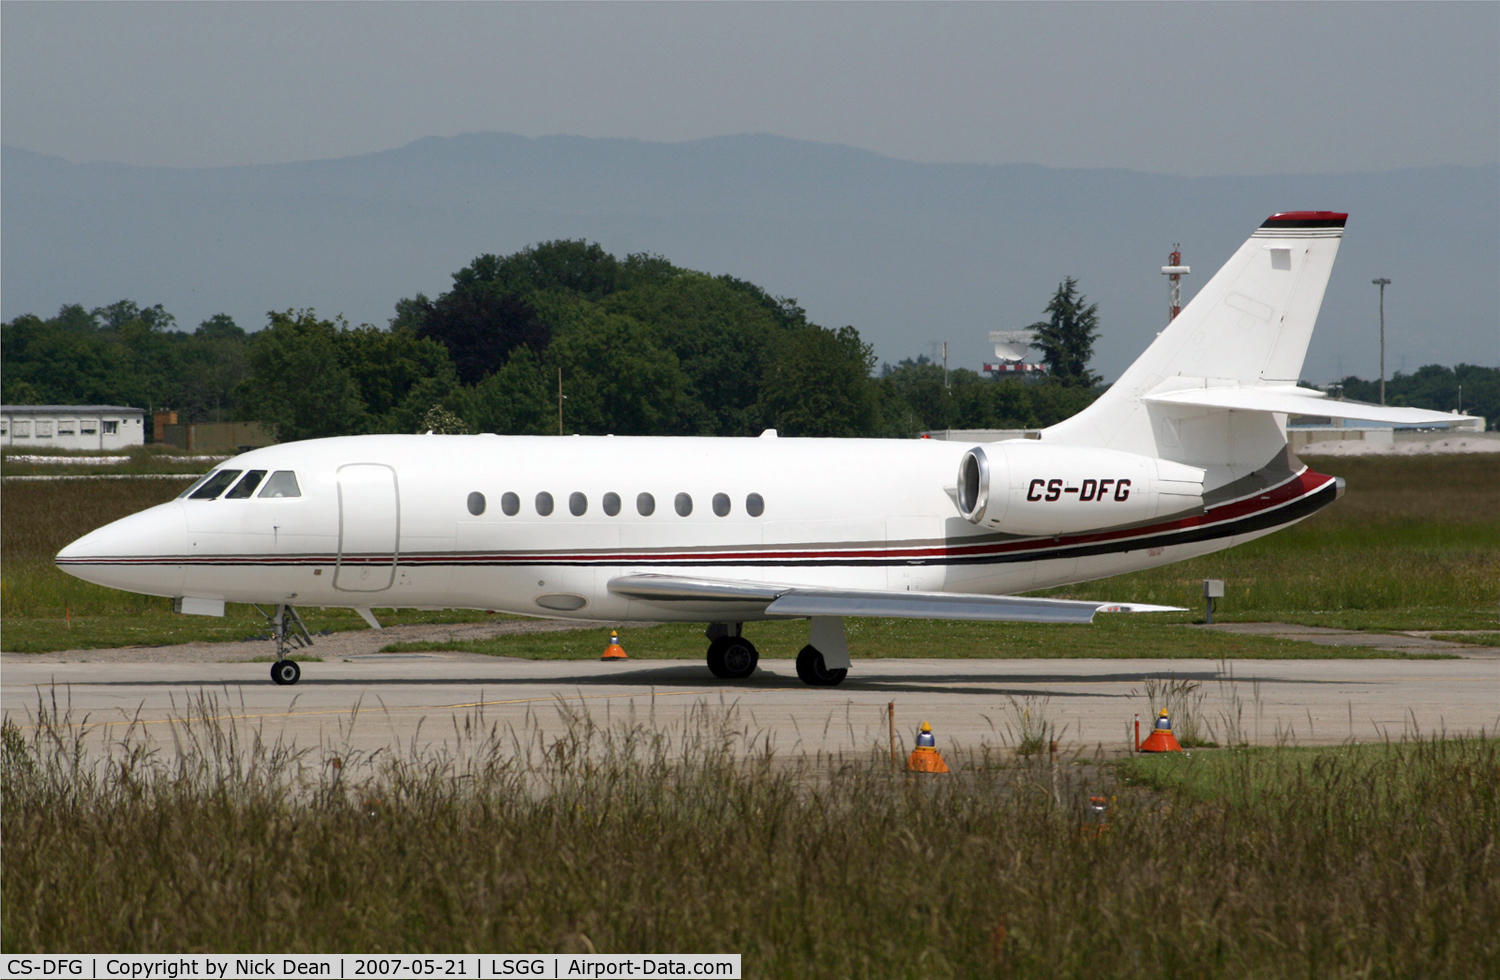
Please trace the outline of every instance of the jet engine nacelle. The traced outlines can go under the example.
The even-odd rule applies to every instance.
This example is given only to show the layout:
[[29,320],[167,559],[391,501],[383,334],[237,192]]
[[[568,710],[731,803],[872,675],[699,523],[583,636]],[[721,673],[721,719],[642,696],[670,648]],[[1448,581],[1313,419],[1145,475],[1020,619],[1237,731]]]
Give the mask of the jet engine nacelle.
[[1142,522],[1169,515],[1202,510],[1204,470],[1176,462],[1105,449],[1072,447],[1017,441],[976,446],[962,456],[956,498],[960,514],[975,524],[1015,534],[1042,535],[1079,532]]

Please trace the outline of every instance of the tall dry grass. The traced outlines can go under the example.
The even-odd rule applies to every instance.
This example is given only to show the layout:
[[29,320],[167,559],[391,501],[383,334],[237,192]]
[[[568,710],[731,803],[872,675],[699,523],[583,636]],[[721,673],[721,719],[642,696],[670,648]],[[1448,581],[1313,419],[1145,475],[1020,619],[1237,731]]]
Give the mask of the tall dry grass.
[[[893,773],[879,747],[862,759],[781,758],[723,710],[700,708],[680,724],[649,716],[596,728],[580,713],[559,738],[493,727],[479,712],[455,719],[462,748],[439,756],[411,746],[397,755],[360,758],[333,744],[300,753],[211,719],[220,707],[203,700],[176,723],[164,752],[133,730],[116,732],[106,753],[66,712],[44,702],[27,730],[6,722],[0,788],[3,948],[8,951],[741,951],[747,977],[1488,977],[1500,970],[1500,750],[1494,740],[1428,741],[1318,751],[1290,770],[1277,750],[1164,759],[1116,784],[1098,765],[1072,766],[1056,781],[1045,757],[951,756],[948,778]],[[1106,831],[1096,832],[1086,797],[1104,792],[1116,796]]]

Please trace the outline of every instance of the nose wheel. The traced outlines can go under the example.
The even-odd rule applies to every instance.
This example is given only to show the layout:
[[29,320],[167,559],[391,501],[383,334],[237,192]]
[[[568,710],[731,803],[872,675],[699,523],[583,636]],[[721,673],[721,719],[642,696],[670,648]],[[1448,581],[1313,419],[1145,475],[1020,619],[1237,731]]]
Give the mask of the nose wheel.
[[271,668],[271,678],[277,685],[293,685],[300,679],[300,667],[296,662],[288,659],[283,659],[275,662]]

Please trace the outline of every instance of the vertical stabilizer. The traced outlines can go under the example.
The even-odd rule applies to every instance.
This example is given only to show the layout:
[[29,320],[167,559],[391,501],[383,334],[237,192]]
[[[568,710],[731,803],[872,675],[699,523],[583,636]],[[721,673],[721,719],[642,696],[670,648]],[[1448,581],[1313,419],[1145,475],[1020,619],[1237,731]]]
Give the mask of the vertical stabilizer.
[[1284,419],[1267,412],[1237,412],[1180,406],[1148,405],[1144,396],[1188,388],[1286,386],[1297,382],[1347,217],[1343,212],[1282,212],[1267,219],[1106,393],[1086,410],[1046,431],[1045,439],[1062,444],[1097,446],[1206,466],[1259,467],[1285,446]]

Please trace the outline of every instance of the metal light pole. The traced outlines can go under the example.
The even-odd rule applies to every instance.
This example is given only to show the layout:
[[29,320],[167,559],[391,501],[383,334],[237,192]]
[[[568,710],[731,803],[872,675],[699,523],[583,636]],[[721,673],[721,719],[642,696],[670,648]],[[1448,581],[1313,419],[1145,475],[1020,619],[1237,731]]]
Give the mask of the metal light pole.
[[1383,299],[1385,286],[1391,283],[1391,278],[1377,278],[1372,280],[1372,284],[1376,284],[1379,288],[1380,294],[1380,381],[1379,392],[1381,405],[1385,405],[1385,328]]

